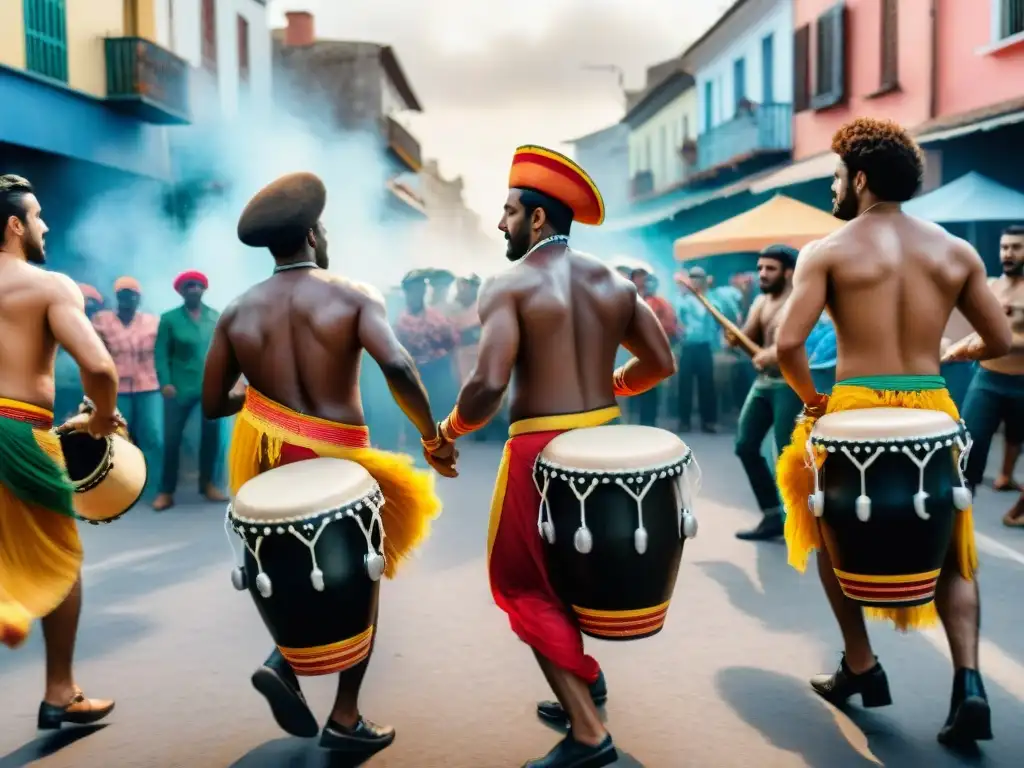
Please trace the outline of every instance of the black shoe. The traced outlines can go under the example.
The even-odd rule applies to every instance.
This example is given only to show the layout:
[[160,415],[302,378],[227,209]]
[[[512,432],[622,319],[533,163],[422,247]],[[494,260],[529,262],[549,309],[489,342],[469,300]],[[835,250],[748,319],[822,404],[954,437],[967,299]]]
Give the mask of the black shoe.
[[735,535],[737,539],[748,541],[763,541],[775,539],[783,535],[784,531],[784,521],[782,516],[779,512],[765,513],[763,518],[754,528],[743,531],[739,531]]
[[274,718],[281,729],[294,736],[305,738],[313,738],[319,733],[319,726],[302,693],[297,679],[289,664],[275,649],[262,666],[253,673],[251,680],[255,689],[266,698]]
[[[568,725],[568,717],[561,704],[556,701],[542,701],[537,704],[537,716],[542,720],[553,724]],[[596,681],[589,686],[590,695],[596,707],[604,706],[608,697],[607,685],[602,670]]]
[[570,733],[544,757],[528,761],[522,768],[600,768],[614,763],[619,757],[610,734],[597,746],[589,746],[576,741]]
[[853,674],[847,665],[844,655],[837,670],[833,675],[820,675],[811,679],[810,684],[815,692],[835,706],[840,707],[846,704],[847,700],[858,693],[861,697],[862,705],[866,708],[889,706],[892,702],[886,674],[878,662],[870,669],[863,673]]
[[320,746],[331,751],[360,755],[367,758],[383,750],[393,743],[396,733],[392,726],[379,726],[361,717],[356,725],[350,729],[330,719],[320,737]]
[[945,724],[937,736],[939,742],[948,746],[968,746],[977,741],[993,739],[990,708],[980,673],[976,670],[966,669],[958,669],[955,674],[949,714]]
[[59,730],[63,724],[76,725],[92,725],[103,719],[113,711],[115,704],[112,700],[96,700],[86,698],[80,689],[75,689],[72,698],[66,706],[57,706],[44,701],[40,703],[37,720],[37,729],[42,730]]

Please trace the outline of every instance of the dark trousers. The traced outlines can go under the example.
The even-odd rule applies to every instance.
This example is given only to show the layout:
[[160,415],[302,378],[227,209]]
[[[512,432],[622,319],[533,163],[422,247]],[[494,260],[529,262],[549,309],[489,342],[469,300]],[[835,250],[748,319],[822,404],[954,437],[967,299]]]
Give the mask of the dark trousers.
[[1001,424],[1005,424],[1005,439],[1008,444],[1019,444],[1024,438],[1024,375],[1017,376],[993,372],[979,367],[971,383],[966,396],[962,416],[973,440],[965,472],[965,479],[972,487],[982,483],[992,439]]
[[766,436],[772,430],[777,449],[781,451],[789,442],[796,420],[803,406],[798,396],[787,385],[779,383],[767,383],[759,379],[749,391],[739,417],[735,447],[735,453],[742,463],[759,507],[762,511],[777,510],[781,506],[774,478],[762,452],[762,447]]
[[679,358],[678,369],[679,416],[681,429],[688,429],[691,425],[694,385],[696,383],[701,423],[705,427],[714,425],[717,419],[717,403],[714,382],[713,356],[710,344],[704,343],[688,344],[684,343]]
[[[189,418],[200,402],[199,397],[177,397],[164,399],[164,458],[160,493],[173,494],[176,490],[179,477],[179,464],[183,434]],[[199,491],[204,492],[214,481],[217,461],[220,450],[220,421],[201,419],[201,432],[199,458]]]
[[661,385],[640,394],[627,399],[630,422],[646,426],[656,426],[659,412]]

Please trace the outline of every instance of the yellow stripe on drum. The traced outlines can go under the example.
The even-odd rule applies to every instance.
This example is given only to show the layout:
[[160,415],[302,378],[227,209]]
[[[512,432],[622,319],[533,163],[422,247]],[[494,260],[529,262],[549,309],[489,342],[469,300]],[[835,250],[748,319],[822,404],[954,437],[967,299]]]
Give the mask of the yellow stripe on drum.
[[892,584],[896,584],[912,582],[922,582],[937,579],[942,569],[937,569],[932,571],[916,574],[870,575],[856,574],[843,571],[839,569],[834,569],[835,574],[839,579],[843,579],[865,583]]
[[647,608],[619,611],[589,609],[573,605],[582,633],[599,638],[618,639],[638,638],[651,635],[661,630],[666,620],[669,601],[657,606]]
[[601,619],[643,618],[651,616],[660,611],[667,611],[671,601],[667,601],[656,606],[646,608],[616,611],[591,609],[573,605],[573,609],[579,616],[588,618]]
[[366,660],[372,646],[374,628],[372,626],[358,635],[332,644],[306,648],[287,648],[278,646],[279,650],[297,675],[308,676],[325,675],[347,670]]

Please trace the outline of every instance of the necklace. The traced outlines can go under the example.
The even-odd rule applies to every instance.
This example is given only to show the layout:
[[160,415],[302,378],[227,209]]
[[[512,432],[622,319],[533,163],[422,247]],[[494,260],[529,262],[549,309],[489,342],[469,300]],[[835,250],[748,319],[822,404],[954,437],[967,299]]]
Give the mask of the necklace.
[[275,266],[273,270],[273,274],[277,274],[281,272],[297,269],[314,269],[319,267],[314,261],[304,261],[295,263]]
[[537,243],[527,251],[522,258],[524,259],[534,252],[548,245],[556,244],[557,243],[568,244],[569,238],[567,235],[553,235]]
[[[878,206],[886,203],[883,201],[878,201],[867,208],[859,215],[863,215],[862,216],[866,214]],[[897,208],[897,212],[901,209]]]

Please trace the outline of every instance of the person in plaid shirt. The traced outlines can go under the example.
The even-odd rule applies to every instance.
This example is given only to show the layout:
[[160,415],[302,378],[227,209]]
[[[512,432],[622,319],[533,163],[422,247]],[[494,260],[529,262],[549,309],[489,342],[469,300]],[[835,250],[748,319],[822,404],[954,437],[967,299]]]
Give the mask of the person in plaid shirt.
[[128,424],[131,437],[143,452],[147,463],[148,475],[145,497],[149,497],[161,467],[163,406],[155,367],[154,354],[159,320],[155,315],[140,311],[141,286],[135,278],[123,276],[115,280],[116,311],[108,310],[97,312],[92,319],[93,325],[105,344],[116,364],[119,378],[118,407]]

